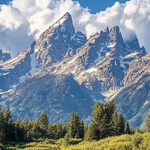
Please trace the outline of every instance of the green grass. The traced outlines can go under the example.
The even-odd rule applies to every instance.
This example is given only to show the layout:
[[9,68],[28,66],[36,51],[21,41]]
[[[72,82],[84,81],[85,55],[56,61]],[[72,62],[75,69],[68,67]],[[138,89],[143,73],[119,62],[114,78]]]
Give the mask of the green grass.
[[47,140],[39,142],[33,142],[25,144],[16,145],[15,147],[7,147],[7,150],[48,150],[150,150],[150,133],[146,133],[142,134],[138,133],[134,135],[123,135],[114,137],[110,137],[96,141],[91,142],[79,140],[80,139],[73,139],[69,140],[69,141],[64,139],[60,139],[56,141],[47,139]]

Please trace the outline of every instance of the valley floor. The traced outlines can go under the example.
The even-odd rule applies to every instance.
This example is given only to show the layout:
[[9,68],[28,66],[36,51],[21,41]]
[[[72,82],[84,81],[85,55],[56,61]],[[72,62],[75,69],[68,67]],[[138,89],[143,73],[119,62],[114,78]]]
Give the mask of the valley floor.
[[143,134],[137,133],[134,135],[124,135],[113,137],[109,137],[105,139],[103,139],[99,141],[95,141],[89,142],[76,139],[73,139],[68,141],[64,139],[61,139],[57,141],[47,139],[47,140],[40,142],[35,142],[24,144],[19,144],[14,147],[8,147],[5,149],[10,150],[51,150],[150,150],[150,133],[145,133]]

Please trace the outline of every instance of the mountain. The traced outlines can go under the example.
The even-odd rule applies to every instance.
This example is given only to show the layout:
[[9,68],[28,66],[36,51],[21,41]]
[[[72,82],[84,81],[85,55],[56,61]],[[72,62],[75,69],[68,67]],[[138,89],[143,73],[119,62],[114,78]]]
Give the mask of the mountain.
[[[114,27],[109,30],[108,27],[105,31],[101,31],[100,34],[97,34],[89,38],[89,39],[81,48],[77,50],[76,54],[69,56],[65,56],[63,60],[58,63],[53,65],[50,70],[52,74],[63,74],[67,75],[69,74],[73,74],[75,79],[79,82],[81,86],[86,87],[91,94],[93,98],[93,100],[98,101],[103,101],[105,98],[108,99],[121,87],[124,86],[123,82],[122,82],[125,76],[125,72],[127,71],[129,67],[129,63],[135,59],[135,58],[139,58],[145,55],[146,53],[144,48],[140,48],[136,37],[135,37],[130,41],[124,42],[121,34],[118,27]],[[132,44],[136,44],[136,49],[132,49]]]
[[99,33],[97,33],[88,39],[86,37],[82,32],[75,32],[72,19],[69,13],[67,13],[50,27],[40,36],[38,40],[33,42],[26,51],[20,53],[15,57],[4,62],[0,63],[0,87],[1,91],[0,96],[0,104],[4,107],[8,105],[11,107],[14,118],[18,117],[23,118],[26,116],[33,119],[39,115],[41,111],[45,111],[48,115],[51,122],[63,122],[67,121],[71,112],[78,112],[82,119],[88,118],[95,102],[100,101],[104,102],[108,100],[114,99],[117,106],[118,111],[123,113],[126,119],[130,120],[130,124],[135,127],[138,126],[143,126],[143,122],[149,111],[149,81],[150,77],[149,71],[149,54],[147,54],[144,47],[140,47],[137,36],[133,35],[129,40],[124,40],[118,26],[107,28]]
[[15,57],[3,63],[0,63],[0,74],[1,72],[0,80],[1,86],[0,84],[0,89],[3,90],[7,90],[27,77],[27,76],[36,72],[47,66],[51,65],[52,63],[60,61],[64,56],[68,50],[72,51],[72,53],[75,53],[76,49],[82,46],[87,40],[85,35],[80,32],[75,33],[75,28],[74,30],[72,19],[69,13],[67,13],[40,36],[38,40],[33,42],[28,48],[25,52],[21,52]]
[[8,91],[3,93],[1,96],[2,100],[1,103],[4,107],[9,105],[11,107],[14,119],[18,117],[18,116],[22,119],[26,117],[34,119],[38,117],[40,115],[41,111],[43,111],[48,114],[49,118],[51,122],[61,122],[63,123],[69,120],[69,119],[71,112],[78,112],[81,117],[85,119],[87,118],[87,117],[91,112],[91,108],[94,103],[93,102],[87,94],[72,77],[73,76],[62,76],[64,75],[55,76],[43,71],[42,71],[30,77],[26,80],[22,82],[14,88]]
[[75,33],[75,28],[74,30],[72,19],[69,13],[67,13],[53,25],[47,30],[43,33],[37,41],[35,47],[35,52],[37,52],[36,58],[44,67],[49,66],[53,63],[58,62],[63,58],[68,50],[71,50],[74,54],[76,50],[76,49],[82,46],[87,40],[85,35],[80,32]]
[[130,64],[130,68],[129,68],[123,81],[125,85],[117,95],[116,94],[115,101],[117,105],[118,111],[123,113],[126,119],[130,120],[131,127],[132,126],[136,127],[140,126],[142,129],[145,125],[145,120],[147,116],[148,113],[150,113],[150,54],[148,54],[145,56],[135,60]]

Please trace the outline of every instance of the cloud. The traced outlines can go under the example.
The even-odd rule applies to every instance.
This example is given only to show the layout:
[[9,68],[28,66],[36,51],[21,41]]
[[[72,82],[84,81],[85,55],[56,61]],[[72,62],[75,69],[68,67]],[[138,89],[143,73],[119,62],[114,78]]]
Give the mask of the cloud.
[[72,16],[73,20],[76,31],[81,31],[89,37],[97,32],[99,32],[106,27],[119,26],[123,35],[124,39],[128,39],[134,32],[137,35],[142,47],[144,45],[149,52],[150,50],[150,44],[149,40],[150,34],[149,30],[150,24],[150,0],[130,0],[125,3],[121,3],[117,2],[111,7],[107,8],[105,11],[99,12],[95,14],[91,14],[88,8],[83,8],[78,2],[71,0],[14,0],[7,5],[0,5],[0,47],[10,52],[14,55],[20,51],[25,50],[29,43],[31,43],[33,39],[37,39],[42,32],[43,32],[51,25],[56,21],[64,14],[68,11]]

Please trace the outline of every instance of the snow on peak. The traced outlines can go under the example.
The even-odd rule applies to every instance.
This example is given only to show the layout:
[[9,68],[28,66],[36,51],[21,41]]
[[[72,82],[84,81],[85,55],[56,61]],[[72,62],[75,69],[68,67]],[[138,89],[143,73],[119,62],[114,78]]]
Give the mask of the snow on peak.
[[42,69],[42,65],[41,67],[36,59],[36,53],[34,52],[30,55],[31,61],[31,70],[27,73],[19,78],[19,81],[22,81],[26,79],[29,75],[34,73],[37,72]]
[[114,48],[116,46],[116,42],[112,43],[109,43],[107,47],[110,48]]
[[67,20],[71,20],[72,23],[72,18],[70,14],[68,13],[66,13],[63,17],[58,20],[53,26],[53,27],[57,27],[64,24]]

